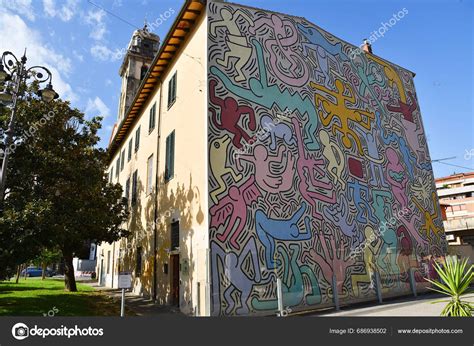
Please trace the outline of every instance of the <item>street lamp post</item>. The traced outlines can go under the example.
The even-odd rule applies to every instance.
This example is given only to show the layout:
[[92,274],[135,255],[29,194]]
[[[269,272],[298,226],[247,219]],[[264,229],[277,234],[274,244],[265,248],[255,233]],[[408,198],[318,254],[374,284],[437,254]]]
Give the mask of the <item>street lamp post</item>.
[[[5,192],[7,169],[8,161],[10,153],[9,149],[13,141],[17,106],[18,101],[23,94],[22,86],[26,84],[29,79],[34,78],[38,83],[48,82],[47,86],[43,89],[38,90],[38,94],[44,102],[49,102],[59,97],[52,87],[52,74],[48,68],[41,66],[33,66],[26,69],[26,62],[27,60],[26,51],[19,61],[14,54],[8,51],[4,52],[0,59],[0,88],[3,87],[4,89],[0,94],[0,103],[11,106],[11,114],[8,127],[5,133],[5,146],[3,152],[3,159],[0,174],[0,208],[3,209],[3,204],[5,196]],[[12,87],[12,91],[8,90]]]

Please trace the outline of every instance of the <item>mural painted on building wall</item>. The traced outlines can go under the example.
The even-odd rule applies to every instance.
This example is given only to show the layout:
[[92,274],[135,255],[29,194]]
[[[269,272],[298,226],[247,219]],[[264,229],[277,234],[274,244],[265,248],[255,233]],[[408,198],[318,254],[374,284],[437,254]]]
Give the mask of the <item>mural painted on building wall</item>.
[[352,47],[302,19],[212,1],[209,5],[209,139],[210,247],[213,315],[263,314],[277,310],[276,278],[281,277],[285,307],[296,309],[333,304],[335,289],[341,303],[375,298],[374,279],[378,273],[383,294],[400,294],[410,292],[409,268],[415,268],[415,279],[421,286],[428,271],[419,260],[427,255],[442,256],[446,246],[438,202],[435,195],[432,171],[411,73],[368,54],[350,55]]

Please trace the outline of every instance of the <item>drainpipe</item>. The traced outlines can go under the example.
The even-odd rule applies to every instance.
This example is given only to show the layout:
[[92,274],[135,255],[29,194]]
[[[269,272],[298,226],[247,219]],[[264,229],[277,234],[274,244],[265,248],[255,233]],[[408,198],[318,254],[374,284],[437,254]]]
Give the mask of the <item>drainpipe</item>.
[[154,224],[153,234],[154,238],[153,245],[154,249],[153,250],[153,288],[153,301],[156,302],[157,294],[157,256],[157,223],[158,213],[159,179],[159,173],[160,151],[161,130],[162,90],[162,83],[160,80],[159,89],[159,95],[158,114],[157,137],[157,142],[155,176],[155,190],[154,219],[153,226]]
[[112,260],[112,269],[111,288],[115,287],[114,286],[114,279],[115,263],[115,240],[113,243]]

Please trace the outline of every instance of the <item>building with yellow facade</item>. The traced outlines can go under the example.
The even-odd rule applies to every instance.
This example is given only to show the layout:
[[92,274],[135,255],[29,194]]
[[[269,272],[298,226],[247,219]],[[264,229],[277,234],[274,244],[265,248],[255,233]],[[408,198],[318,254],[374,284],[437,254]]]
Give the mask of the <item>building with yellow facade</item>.
[[145,29],[135,32],[120,70],[122,85],[118,118],[108,149],[110,153],[109,181],[122,184],[130,209],[130,218],[126,226],[132,234],[112,244],[103,243],[98,246],[97,274],[100,285],[117,288],[118,272],[127,271],[133,274],[133,292],[155,299],[157,304],[177,305],[183,313],[194,315],[273,315],[278,309],[277,286],[280,291],[284,307],[296,312],[406,294],[426,288],[427,266],[423,261],[427,254],[436,259],[446,254],[446,244],[426,139],[413,81],[414,74],[373,54],[367,43],[362,50],[334,36],[303,18],[219,1],[186,0],[163,41]]

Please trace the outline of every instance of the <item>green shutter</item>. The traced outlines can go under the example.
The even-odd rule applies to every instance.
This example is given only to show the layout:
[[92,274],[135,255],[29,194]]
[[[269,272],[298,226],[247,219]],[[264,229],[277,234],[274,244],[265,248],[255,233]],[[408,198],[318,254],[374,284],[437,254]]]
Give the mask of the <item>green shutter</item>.
[[170,137],[168,135],[166,138],[166,150],[165,167],[165,180],[168,180],[169,178],[169,151],[170,147],[169,142]]
[[170,151],[170,177],[173,177],[174,175],[174,163],[175,145],[175,132],[174,130],[171,134],[170,145],[171,146]]
[[168,108],[171,104],[171,99],[172,83],[172,79],[171,79],[168,84]]

